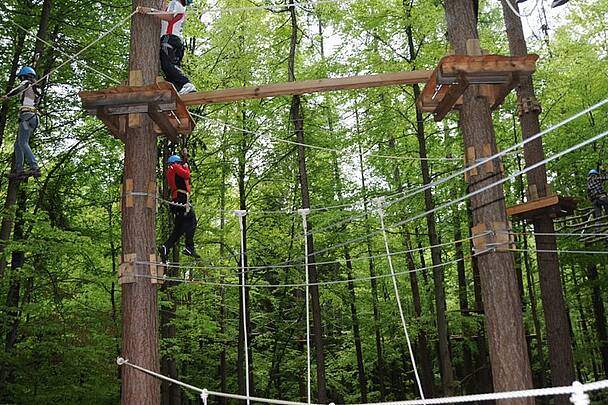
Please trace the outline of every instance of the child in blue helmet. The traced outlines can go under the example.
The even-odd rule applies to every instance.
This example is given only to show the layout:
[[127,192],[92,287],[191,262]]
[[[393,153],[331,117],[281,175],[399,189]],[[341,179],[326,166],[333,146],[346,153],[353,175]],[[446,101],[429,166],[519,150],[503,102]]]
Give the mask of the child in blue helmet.
[[601,173],[595,169],[591,169],[588,174],[587,181],[587,193],[594,207],[594,214],[597,219],[601,215],[602,211],[602,208],[608,216],[608,196],[603,186],[603,182],[608,181],[608,173]]
[[[31,67],[27,66],[20,69],[16,76],[21,80],[20,85],[1,98],[4,101],[13,96],[21,95],[21,104],[19,116],[19,126],[18,133],[14,148],[15,162],[14,171],[8,176],[17,179],[24,179],[30,176],[39,177],[40,171],[35,157],[29,145],[29,140],[39,125],[39,121],[37,107],[41,97],[41,92],[39,88],[36,84],[36,71]],[[29,172],[23,170],[24,160],[26,161],[30,168]]]
[[163,8],[164,11],[160,11],[147,7],[138,7],[137,12],[144,14],[149,14],[161,20],[161,44],[160,55],[161,69],[166,80],[172,83],[180,94],[184,94],[196,91],[196,88],[185,75],[181,68],[181,64],[184,54],[184,46],[182,32],[183,25],[186,17],[186,6],[191,4],[193,0],[171,0],[168,4],[164,1]]
[[196,231],[197,221],[194,211],[189,202],[190,184],[190,172],[187,160],[188,156],[186,149],[182,151],[183,158],[178,155],[173,155],[169,157],[167,161],[168,167],[166,173],[167,183],[169,187],[173,204],[169,207],[174,216],[174,228],[171,234],[164,244],[159,247],[160,256],[163,263],[168,262],[168,253],[183,234],[185,237],[185,246],[183,252],[185,255],[199,258],[194,245],[194,235]]

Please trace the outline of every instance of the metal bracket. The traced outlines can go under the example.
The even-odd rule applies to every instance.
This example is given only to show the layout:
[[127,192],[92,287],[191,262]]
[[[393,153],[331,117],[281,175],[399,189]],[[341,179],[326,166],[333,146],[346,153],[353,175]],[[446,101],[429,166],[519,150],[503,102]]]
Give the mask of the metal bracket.
[[154,284],[159,284],[159,285],[164,283],[164,266],[160,266],[156,264],[156,254],[150,254],[149,263],[150,261],[150,269],[151,283]]

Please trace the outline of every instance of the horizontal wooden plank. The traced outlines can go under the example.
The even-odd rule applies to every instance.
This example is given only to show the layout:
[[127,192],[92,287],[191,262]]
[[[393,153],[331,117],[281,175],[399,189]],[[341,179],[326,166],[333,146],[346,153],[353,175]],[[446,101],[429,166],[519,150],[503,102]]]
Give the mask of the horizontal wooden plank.
[[492,77],[494,83],[505,81],[500,79],[502,75],[507,75],[510,73],[519,73],[521,76],[530,75],[535,72],[538,55],[532,54],[522,56],[513,56],[491,55],[474,56],[462,55],[450,55],[442,58],[438,65],[440,70],[440,76],[442,80],[455,80],[461,72],[465,74],[470,83],[478,83],[477,77],[482,82]]
[[396,85],[421,83],[426,82],[431,75],[431,71],[423,70],[417,71],[397,72],[373,75],[365,75],[348,77],[298,81],[263,85],[254,87],[233,88],[203,92],[198,92],[180,95],[186,105],[193,105],[234,102],[242,100],[281,96],[297,95],[320,92],[378,87]]
[[147,90],[143,91],[113,92],[81,92],[80,95],[84,109],[91,109],[100,106],[124,106],[132,104],[145,104],[149,103],[162,104],[166,104],[175,102],[175,95],[169,90]]

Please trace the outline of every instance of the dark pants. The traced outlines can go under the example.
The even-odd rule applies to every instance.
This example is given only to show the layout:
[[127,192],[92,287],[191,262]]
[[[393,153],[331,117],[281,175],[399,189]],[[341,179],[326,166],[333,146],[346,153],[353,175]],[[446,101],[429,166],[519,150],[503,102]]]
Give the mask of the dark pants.
[[161,43],[160,56],[161,68],[165,79],[173,84],[178,92],[181,90],[184,85],[190,81],[184,74],[180,67],[184,54],[184,47],[180,37],[173,35],[165,35],[161,37]]
[[185,235],[185,248],[194,249],[194,236],[197,225],[197,220],[192,207],[188,213],[181,207],[171,206],[171,211],[175,214],[173,231],[167,240],[164,245],[169,251],[182,235]]
[[599,218],[602,214],[602,210],[603,208],[605,214],[608,215],[608,196],[604,194],[605,195],[600,195],[593,198],[593,202],[594,214],[595,218]]
[[38,170],[38,165],[29,145],[29,141],[31,136],[39,125],[39,120],[37,114],[32,112],[21,112],[19,116],[19,128],[14,148],[15,158],[15,171],[19,172],[23,170],[24,160],[25,159],[32,170]]

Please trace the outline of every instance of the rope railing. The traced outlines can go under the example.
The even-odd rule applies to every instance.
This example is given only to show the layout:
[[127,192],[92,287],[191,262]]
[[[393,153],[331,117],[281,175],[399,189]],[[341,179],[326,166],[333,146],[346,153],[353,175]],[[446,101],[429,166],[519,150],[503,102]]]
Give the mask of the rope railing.
[[[470,403],[525,398],[552,397],[550,396],[570,395],[570,400],[573,405],[590,405],[590,399],[588,393],[608,389],[608,379],[584,384],[576,381],[571,386],[567,386],[511,391],[440,398],[431,398],[414,400],[395,401],[352,405],[437,405]],[[169,382],[198,393],[205,404],[207,404],[208,398],[212,396],[263,403],[282,405],[309,405],[302,402],[279,400],[223,393],[200,388],[163,375],[132,363],[127,359],[118,356],[117,361],[118,366],[127,366],[154,377]]]

